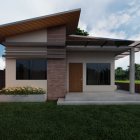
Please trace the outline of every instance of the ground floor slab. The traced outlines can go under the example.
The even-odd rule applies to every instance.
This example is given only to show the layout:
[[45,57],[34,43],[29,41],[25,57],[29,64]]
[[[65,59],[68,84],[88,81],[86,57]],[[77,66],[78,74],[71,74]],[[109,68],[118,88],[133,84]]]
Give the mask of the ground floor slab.
[[60,98],[57,103],[59,105],[82,105],[97,104],[101,105],[106,104],[106,105],[113,104],[140,104],[140,94],[136,93],[135,94],[131,94],[127,91],[117,90],[113,92],[93,92],[83,93],[85,92],[81,93],[68,93],[65,98]]

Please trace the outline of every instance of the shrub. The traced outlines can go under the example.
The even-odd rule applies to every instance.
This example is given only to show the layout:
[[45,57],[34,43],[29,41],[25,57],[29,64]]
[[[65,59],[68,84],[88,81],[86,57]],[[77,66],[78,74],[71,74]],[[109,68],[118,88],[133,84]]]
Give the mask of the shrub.
[[13,95],[25,95],[40,94],[45,94],[45,91],[41,88],[27,87],[12,87],[8,88],[2,88],[4,89],[0,90],[0,94]]

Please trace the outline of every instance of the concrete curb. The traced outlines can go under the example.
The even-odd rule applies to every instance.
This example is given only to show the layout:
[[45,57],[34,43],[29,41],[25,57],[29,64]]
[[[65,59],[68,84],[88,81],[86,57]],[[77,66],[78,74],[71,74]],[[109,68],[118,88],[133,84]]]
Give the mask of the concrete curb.
[[41,94],[39,95],[0,95],[0,102],[45,102],[47,99],[47,95],[45,94]]
[[59,100],[58,98],[57,105],[133,105],[140,104],[140,101],[65,101],[64,98],[60,98]]

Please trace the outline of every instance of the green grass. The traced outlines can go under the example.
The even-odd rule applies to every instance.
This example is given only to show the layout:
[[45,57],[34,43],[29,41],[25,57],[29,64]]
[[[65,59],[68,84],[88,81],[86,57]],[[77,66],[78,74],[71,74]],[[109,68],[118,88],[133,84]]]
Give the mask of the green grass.
[[[117,80],[114,82],[125,83],[129,83],[131,81],[127,80]],[[135,80],[136,85],[137,84],[140,84],[140,80]]]
[[0,139],[3,140],[62,140],[140,140],[140,106],[136,105],[130,106],[131,105],[121,106],[58,106],[54,103],[50,102],[51,103],[0,103]]

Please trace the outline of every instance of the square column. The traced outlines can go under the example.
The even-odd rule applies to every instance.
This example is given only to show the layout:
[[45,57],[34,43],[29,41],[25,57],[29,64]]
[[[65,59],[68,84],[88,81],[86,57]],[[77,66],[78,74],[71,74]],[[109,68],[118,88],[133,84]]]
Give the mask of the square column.
[[66,73],[67,69],[66,60],[66,44],[65,46],[66,40],[66,26],[64,25],[62,26],[58,26],[50,28],[47,29],[47,100],[57,100],[60,98],[64,98],[66,93]]
[[135,93],[135,51],[133,47],[130,49],[130,69],[129,76],[130,84],[129,87],[130,85],[129,90],[132,95],[133,94]]
[[66,59],[48,59],[47,62],[47,100],[57,100],[59,98],[64,98],[66,93]]

